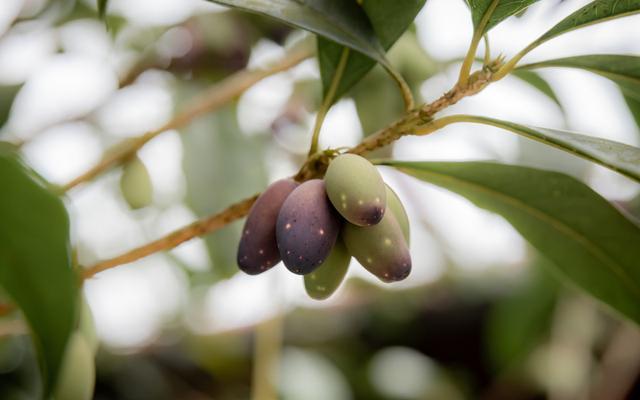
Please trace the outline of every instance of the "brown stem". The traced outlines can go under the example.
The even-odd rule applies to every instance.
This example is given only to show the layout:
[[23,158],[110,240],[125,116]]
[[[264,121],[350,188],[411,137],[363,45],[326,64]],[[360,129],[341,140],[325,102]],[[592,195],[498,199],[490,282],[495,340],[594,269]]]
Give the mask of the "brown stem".
[[116,257],[102,261],[84,270],[82,275],[84,279],[90,278],[97,273],[114,267],[120,265],[132,262],[162,250],[173,249],[184,242],[196,237],[215,231],[236,220],[246,216],[258,196],[257,194],[232,205],[220,212],[179,229],[163,237]]
[[89,181],[114,166],[129,158],[149,141],[165,131],[183,127],[197,117],[223,106],[240,95],[259,81],[267,77],[289,69],[312,55],[313,51],[309,46],[303,45],[296,48],[281,60],[268,68],[261,70],[245,70],[235,73],[209,89],[191,103],[181,112],[168,122],[159,128],[132,139],[123,142],[115,146],[113,150],[107,153],[99,163],[63,186],[62,191],[67,191],[84,182]]
[[[434,115],[445,108],[456,103],[463,98],[479,92],[492,82],[493,73],[500,67],[502,60],[499,59],[482,70],[471,75],[465,86],[457,86],[433,102],[413,110],[395,122],[367,138],[358,145],[348,151],[355,154],[363,154],[389,144],[403,136],[415,133],[418,128],[422,129],[431,122]],[[171,249],[188,240],[217,230],[229,223],[247,215],[251,207],[257,198],[257,195],[234,204],[220,212],[175,231],[166,236],[116,257],[98,263],[86,269],[83,273],[83,278],[87,279],[99,272],[124,264],[132,262],[159,251]],[[322,176],[331,158],[335,152],[325,151],[310,156],[294,177],[298,182]]]

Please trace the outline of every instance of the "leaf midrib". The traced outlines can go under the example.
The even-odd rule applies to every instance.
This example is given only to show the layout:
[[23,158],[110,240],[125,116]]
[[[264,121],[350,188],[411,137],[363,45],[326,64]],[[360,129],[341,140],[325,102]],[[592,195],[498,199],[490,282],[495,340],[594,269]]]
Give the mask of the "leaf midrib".
[[[543,222],[546,222],[560,233],[564,233],[568,238],[582,244],[591,253],[609,267],[614,274],[618,276],[627,287],[640,298],[640,287],[634,284],[632,279],[627,274],[623,267],[616,262],[616,260],[609,255],[603,250],[598,248],[596,243],[563,222],[540,210],[531,206],[517,198],[479,184],[456,177],[436,172],[430,170],[418,169],[420,173],[430,174],[438,177],[446,181],[451,181],[471,188],[489,195],[493,195],[504,202],[518,208]],[[413,175],[410,171],[410,167],[404,167],[395,165],[397,169]]]

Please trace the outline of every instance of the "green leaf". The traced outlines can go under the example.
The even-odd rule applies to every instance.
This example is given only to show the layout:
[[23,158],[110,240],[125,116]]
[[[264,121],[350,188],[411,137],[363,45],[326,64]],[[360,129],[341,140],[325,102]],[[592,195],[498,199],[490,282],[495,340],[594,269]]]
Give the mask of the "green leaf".
[[14,85],[12,86],[0,86],[0,129],[5,124],[8,118],[14,99],[22,85]]
[[399,0],[394,3],[365,0],[361,6],[355,1],[333,0],[273,0],[260,2],[249,0],[209,0],[217,3],[272,17],[294,26],[310,31],[318,35],[318,56],[325,95],[331,83],[344,46],[356,51],[350,52],[345,71],[334,96],[336,100],[359,80],[378,62],[394,76],[398,75],[386,59],[385,52],[409,26],[426,0]]
[[535,47],[555,37],[567,32],[580,28],[606,21],[631,15],[640,12],[640,0],[595,0],[576,11],[561,21],[544,34],[531,45],[529,47]]
[[383,163],[424,181],[440,186],[465,197],[477,206],[501,215],[544,256],[549,259],[563,276],[595,297],[634,321],[640,324],[640,270],[637,265],[640,258],[640,228],[629,221],[603,198],[580,181],[563,174],[524,167],[484,162],[407,162],[389,161]]
[[2,191],[0,198],[0,273],[0,284],[22,311],[29,324],[42,369],[46,394],[51,391],[59,374],[67,342],[76,324],[78,301],[78,277],[72,268],[69,238],[69,220],[62,201],[47,189],[44,183],[22,164],[15,153],[3,145],[0,149],[0,187]]
[[248,0],[210,0],[217,3],[251,12],[269,16],[291,25],[304,29],[335,42],[364,54],[382,63],[386,62],[383,49],[374,32],[365,14],[355,1],[329,0],[266,0],[262,1]]
[[460,116],[444,117],[454,119],[459,122],[473,122],[497,127],[508,130],[523,136],[568,152],[613,170],[640,183],[640,149],[626,144],[604,139],[561,130],[533,127],[486,117],[464,115]]
[[[532,4],[540,0],[466,0],[467,3],[471,10],[472,19],[475,30],[475,35],[482,36],[492,28],[507,18],[523,11]],[[492,11],[494,1],[497,4]]]
[[550,84],[543,78],[538,74],[534,72],[526,70],[514,70],[511,74],[516,77],[538,90],[545,95],[550,99],[562,109],[563,109],[562,105]]
[[109,0],[97,0],[98,13],[100,18],[100,19],[105,20],[105,18]]
[[526,358],[544,339],[548,335],[558,291],[557,282],[547,271],[556,267],[544,258],[537,256],[529,268],[531,273],[527,281],[507,296],[495,304],[490,312],[487,324],[487,343],[491,358],[499,369],[505,369],[522,363]]
[[571,57],[549,60],[520,66],[515,72],[520,73],[526,70],[539,68],[554,67],[562,67],[583,69],[597,74],[609,79],[616,83],[620,88],[631,111],[639,126],[640,126],[640,57],[628,55],[615,55],[604,54],[600,55],[588,55]]
[[636,122],[637,125],[640,129],[640,99],[637,99],[630,96],[625,95],[624,98],[631,113]]
[[[427,0],[399,0],[392,2],[386,2],[370,0],[363,0],[362,7],[383,49],[388,50],[409,27]],[[374,60],[379,61],[386,69],[390,68],[388,63],[357,53],[351,52],[343,75],[334,97],[336,101],[365,75],[375,64]],[[340,58],[342,47],[333,42],[320,38],[318,42],[318,56],[323,85],[323,92],[326,96]]]

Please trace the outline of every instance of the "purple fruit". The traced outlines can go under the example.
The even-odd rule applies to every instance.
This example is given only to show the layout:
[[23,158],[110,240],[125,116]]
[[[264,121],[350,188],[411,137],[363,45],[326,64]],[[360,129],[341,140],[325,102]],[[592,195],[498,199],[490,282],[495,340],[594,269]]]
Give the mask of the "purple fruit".
[[319,179],[315,179],[306,182],[297,187],[290,195],[283,204],[279,214],[276,226],[276,234],[278,246],[282,260],[287,268],[294,273],[303,275],[313,271],[327,258],[336,241],[341,225],[341,221],[326,195],[324,181]]
[[243,229],[237,253],[237,263],[242,271],[251,275],[256,275],[269,269],[281,261],[276,241],[276,222],[281,208],[286,199],[299,184],[290,179],[283,179],[273,183],[260,195],[251,209]]

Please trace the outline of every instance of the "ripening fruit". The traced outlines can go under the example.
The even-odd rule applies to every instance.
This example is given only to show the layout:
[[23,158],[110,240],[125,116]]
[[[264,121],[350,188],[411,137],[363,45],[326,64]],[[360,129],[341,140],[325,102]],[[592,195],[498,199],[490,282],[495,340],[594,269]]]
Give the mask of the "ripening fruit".
[[409,219],[407,214],[398,196],[389,186],[385,184],[386,188],[388,210],[392,212],[400,226],[402,230],[404,238],[407,244],[410,244],[410,230]]
[[273,183],[260,195],[251,209],[243,229],[237,253],[237,262],[241,270],[248,274],[253,275],[266,271],[277,264],[281,260],[276,241],[276,222],[281,208],[286,199],[299,184],[290,179],[283,179]]
[[359,227],[352,224],[345,224],[343,231],[343,238],[349,252],[370,272],[386,283],[405,279],[411,271],[411,261],[409,249],[403,236],[403,231],[392,212],[387,212],[379,224],[369,227]]
[[278,216],[276,227],[276,234],[279,251],[285,266],[291,271],[298,274],[306,274],[311,272],[325,261],[336,241],[340,228],[341,222],[326,195],[324,180],[314,179],[306,182],[297,187],[284,202]]
[[60,374],[55,391],[55,400],[90,400],[93,396],[95,380],[95,366],[94,357],[90,347],[82,333],[78,331],[73,333],[68,342]]
[[138,157],[134,157],[124,166],[120,180],[121,193],[128,204],[132,209],[137,209],[145,207],[152,203],[153,192],[153,188],[150,176],[146,167]]
[[342,282],[347,272],[351,257],[342,240],[338,238],[330,254],[324,262],[314,271],[304,276],[305,289],[309,296],[317,300],[322,300],[327,298],[333,294]]
[[352,154],[345,154],[337,157],[330,163],[325,176],[327,195],[338,212],[350,223],[360,226],[368,226],[377,224],[382,220],[386,207],[386,192],[385,185],[379,172],[369,161],[360,156]]

